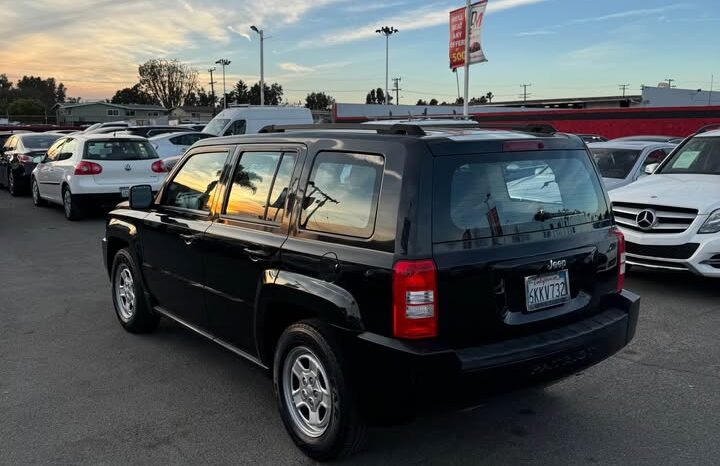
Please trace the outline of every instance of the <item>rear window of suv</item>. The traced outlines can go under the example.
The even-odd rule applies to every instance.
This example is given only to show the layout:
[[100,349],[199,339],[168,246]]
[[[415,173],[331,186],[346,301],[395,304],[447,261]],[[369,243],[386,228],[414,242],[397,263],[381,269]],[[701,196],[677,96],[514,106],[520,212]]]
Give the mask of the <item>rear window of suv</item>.
[[538,151],[534,152],[453,156],[437,158],[435,163],[433,213],[433,241],[437,243],[506,236],[565,228],[607,219],[609,210],[598,178],[586,151]]
[[136,160],[155,159],[159,157],[152,146],[147,141],[139,140],[108,140],[106,141],[88,141],[86,144],[83,158],[86,160]]

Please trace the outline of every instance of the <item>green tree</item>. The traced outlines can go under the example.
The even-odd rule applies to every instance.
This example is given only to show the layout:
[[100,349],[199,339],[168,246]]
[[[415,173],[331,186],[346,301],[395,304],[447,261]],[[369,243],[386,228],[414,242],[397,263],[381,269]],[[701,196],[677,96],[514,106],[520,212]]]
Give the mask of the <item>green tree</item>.
[[366,96],[366,104],[376,104],[377,102],[377,98],[375,89],[372,89]]
[[492,92],[488,92],[485,97],[486,97],[488,103],[492,103],[492,99],[494,98],[494,94]]
[[312,92],[306,96],[305,103],[305,107],[314,110],[326,110],[332,107],[336,100],[331,96],[328,95],[323,92]]
[[437,99],[434,98],[430,100],[429,103],[430,106],[437,106],[439,103]]
[[142,86],[138,83],[131,87],[118,90],[110,101],[111,103],[125,105],[132,104],[155,105],[159,104],[158,100],[153,96],[143,90]]
[[[273,83],[269,87],[266,83],[264,86],[264,105],[278,105],[282,103],[283,91],[282,86],[277,83]],[[249,91],[249,103],[252,105],[260,105],[260,83],[258,82],[251,87]]]
[[38,100],[32,99],[21,98],[13,101],[8,104],[6,110],[8,116],[12,119],[20,121],[37,121],[37,118],[31,118],[34,116],[42,116],[46,115],[46,108],[43,103]]
[[54,78],[50,78],[44,79],[40,77],[30,76],[24,76],[16,83],[16,99],[33,99],[41,103],[48,109],[52,107],[55,103],[64,102],[66,97],[66,88],[61,82],[58,86]]
[[428,102],[422,99],[418,99],[416,105],[420,106],[424,106],[428,105]]
[[197,88],[198,71],[176,60],[152,59],[138,67],[139,84],[163,106],[168,109],[182,106],[190,93]]

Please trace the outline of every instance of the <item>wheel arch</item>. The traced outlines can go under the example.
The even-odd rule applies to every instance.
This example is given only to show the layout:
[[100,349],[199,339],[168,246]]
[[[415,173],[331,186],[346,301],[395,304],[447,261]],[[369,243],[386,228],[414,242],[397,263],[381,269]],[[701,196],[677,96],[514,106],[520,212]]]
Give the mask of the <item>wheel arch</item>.
[[268,269],[264,274],[259,284],[255,309],[255,339],[257,354],[264,364],[271,368],[276,344],[283,331],[292,324],[306,319],[316,318],[332,326],[361,333],[364,329],[357,302],[348,291],[332,283],[295,273]]

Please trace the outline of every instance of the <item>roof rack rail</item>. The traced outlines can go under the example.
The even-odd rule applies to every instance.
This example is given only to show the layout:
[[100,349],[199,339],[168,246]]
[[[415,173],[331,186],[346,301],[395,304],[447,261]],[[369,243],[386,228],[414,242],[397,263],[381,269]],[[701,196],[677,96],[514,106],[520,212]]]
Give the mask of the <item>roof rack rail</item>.
[[720,129],[720,123],[718,123],[714,124],[706,125],[697,130],[695,134],[699,134],[714,130]]
[[258,133],[282,133],[290,131],[317,130],[346,130],[376,132],[380,134],[405,135],[412,136],[425,136],[426,132],[419,125],[407,124],[366,125],[355,123],[334,123],[330,124],[292,125],[269,125],[262,128]]
[[539,123],[500,123],[482,122],[482,121],[478,123],[480,128],[485,129],[504,129],[514,131],[543,134],[553,134],[558,133],[558,130],[553,126],[549,124]]

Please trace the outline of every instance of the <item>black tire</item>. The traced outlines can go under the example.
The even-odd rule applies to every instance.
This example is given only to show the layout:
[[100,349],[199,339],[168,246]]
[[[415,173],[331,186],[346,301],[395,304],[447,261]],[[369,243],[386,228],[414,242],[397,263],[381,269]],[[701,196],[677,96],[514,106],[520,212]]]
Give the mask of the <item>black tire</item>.
[[13,172],[9,171],[8,175],[7,186],[8,190],[11,195],[16,197],[22,195],[22,190],[17,184],[17,180]]
[[[111,279],[112,298],[116,316],[125,330],[131,333],[152,333],[156,328],[161,317],[152,311],[145,297],[144,285],[134,258],[128,249],[121,249],[116,254],[113,260]],[[125,305],[128,300],[123,301],[118,289],[122,282],[122,275],[126,270],[132,278],[131,282],[133,301],[133,308],[129,314]]]
[[47,205],[47,201],[40,197],[39,188],[36,179],[33,177],[31,181],[31,191],[33,200],[33,204],[37,207],[45,206]]
[[72,194],[69,188],[65,186],[62,191],[63,209],[66,219],[73,221],[79,220],[84,217],[84,213],[80,205],[79,206],[80,202],[77,196]]
[[[289,434],[298,447],[308,456],[319,461],[324,461],[349,456],[360,448],[365,438],[366,424],[360,413],[360,409],[350,376],[350,367],[330,328],[318,320],[307,320],[292,325],[286,329],[280,337],[276,348],[274,360],[274,388],[282,420]],[[296,360],[292,355],[307,350],[321,362],[329,384],[329,402],[331,409],[327,414],[329,421],[323,433],[313,436],[308,435],[294,418],[295,405],[290,406],[286,397],[286,364],[293,364],[287,360]],[[292,378],[289,383],[291,391],[295,383]],[[298,389],[302,390],[301,382],[298,377]],[[320,383],[319,376],[315,383]]]

